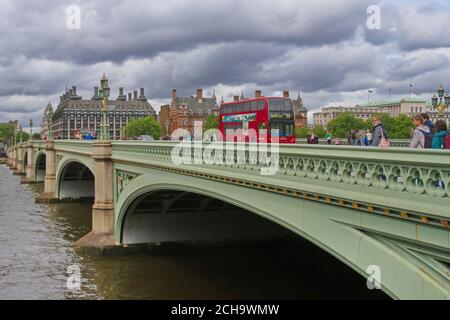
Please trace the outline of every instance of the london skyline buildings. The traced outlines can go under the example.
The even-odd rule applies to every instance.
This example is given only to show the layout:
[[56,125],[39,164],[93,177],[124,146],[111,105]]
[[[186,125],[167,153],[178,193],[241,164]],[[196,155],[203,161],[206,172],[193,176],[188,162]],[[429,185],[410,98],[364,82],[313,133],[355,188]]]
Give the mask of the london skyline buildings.
[[[2,25],[0,39],[5,44],[0,51],[0,66],[3,76],[0,80],[0,121],[19,119],[25,130],[30,116],[37,125],[49,100],[55,105],[66,86],[77,85],[79,94],[86,98],[91,95],[91,86],[103,72],[108,74],[113,87],[137,88],[145,87],[147,97],[158,113],[160,105],[170,102],[170,90],[175,87],[182,96],[194,95],[196,88],[202,87],[209,96],[214,89],[217,96],[230,100],[242,91],[250,96],[255,89],[261,89],[268,95],[280,96],[283,90],[300,91],[306,106],[311,113],[327,105],[354,105],[367,101],[367,90],[373,90],[371,101],[404,98],[414,93],[428,100],[439,85],[450,87],[445,80],[450,78],[450,36],[445,32],[450,16],[449,4],[445,1],[355,1],[278,1],[254,2],[221,1],[199,5],[189,1],[152,1],[137,1],[131,6],[122,1],[77,1],[81,16],[80,29],[67,29],[67,9],[73,3],[47,0],[38,5],[30,1],[4,2],[0,4]],[[372,5],[379,5],[381,29],[367,29],[367,8]],[[113,89],[111,95],[118,95]]]

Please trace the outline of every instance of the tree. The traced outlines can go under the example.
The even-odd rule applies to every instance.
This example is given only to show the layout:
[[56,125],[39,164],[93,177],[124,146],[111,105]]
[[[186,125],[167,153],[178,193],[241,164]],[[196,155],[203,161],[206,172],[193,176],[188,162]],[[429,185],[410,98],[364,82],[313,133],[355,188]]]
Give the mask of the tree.
[[34,133],[33,136],[33,140],[40,140],[41,138],[41,134],[39,133]]
[[296,128],[296,137],[299,138],[306,138],[309,133],[309,129],[306,127],[298,127],[300,128]]
[[124,130],[126,136],[130,138],[134,138],[138,137],[142,135],[148,135],[152,136],[156,140],[160,139],[161,133],[161,129],[159,123],[151,116],[146,116],[148,117],[134,119],[129,122],[126,126]]
[[347,138],[352,129],[354,130],[369,129],[367,122],[363,120],[356,117],[349,112],[344,112],[337,117],[332,120],[328,123],[327,127],[331,132],[334,137]]
[[0,142],[2,142],[8,145],[12,145],[13,144],[14,130],[14,126],[10,124],[0,124]]
[[219,120],[218,116],[211,114],[213,115],[209,115],[205,120],[203,127],[203,131],[205,131],[211,129],[218,129],[219,127]]
[[313,129],[314,135],[320,138],[324,138],[326,134],[326,131],[324,127],[322,126],[315,126]]

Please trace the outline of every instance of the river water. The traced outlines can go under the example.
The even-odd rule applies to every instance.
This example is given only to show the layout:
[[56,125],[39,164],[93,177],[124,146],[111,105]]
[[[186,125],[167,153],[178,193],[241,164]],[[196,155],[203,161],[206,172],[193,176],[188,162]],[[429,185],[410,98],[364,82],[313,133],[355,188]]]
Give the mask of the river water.
[[[119,257],[99,257],[77,254],[74,250],[74,242],[91,230],[91,204],[86,203],[54,204],[47,205],[35,204],[34,199],[43,188],[42,184],[30,185],[20,185],[19,181],[6,166],[0,164],[0,299],[331,299],[385,299],[385,295],[379,291],[371,291],[367,289],[365,280],[338,261],[302,240],[273,244],[262,244],[217,248],[209,248],[152,253],[140,253]],[[67,287],[68,270],[74,266],[80,269],[81,285],[79,290]]]

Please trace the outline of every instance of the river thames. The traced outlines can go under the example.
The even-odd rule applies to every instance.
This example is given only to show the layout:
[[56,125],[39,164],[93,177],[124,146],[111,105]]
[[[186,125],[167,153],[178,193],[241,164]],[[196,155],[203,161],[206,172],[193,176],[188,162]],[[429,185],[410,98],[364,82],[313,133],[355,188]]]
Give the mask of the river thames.
[[[34,199],[44,185],[20,185],[19,181],[5,165],[0,165],[0,299],[336,299],[386,299],[381,291],[367,289],[365,279],[340,262],[313,246],[300,239],[284,243],[260,244],[173,250],[154,253],[135,253],[127,256],[101,257],[76,254],[73,243],[91,230],[91,203],[35,204]],[[81,289],[72,291],[67,288],[68,268],[75,265],[79,267],[81,274]]]

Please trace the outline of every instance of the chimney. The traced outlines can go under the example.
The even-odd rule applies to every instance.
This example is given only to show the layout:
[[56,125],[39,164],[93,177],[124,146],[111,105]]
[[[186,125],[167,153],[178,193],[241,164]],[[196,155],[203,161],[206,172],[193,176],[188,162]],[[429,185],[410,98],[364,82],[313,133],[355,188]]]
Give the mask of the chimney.
[[176,101],[177,93],[176,89],[173,89],[172,92],[172,98],[173,102],[175,99]]
[[256,90],[255,93],[255,98],[259,98],[263,95],[262,94],[261,90]]
[[132,93],[130,93],[132,92],[128,93],[128,99],[129,101],[132,100]]
[[72,86],[72,93],[75,97],[77,94],[76,92],[77,88],[76,86]]
[[94,88],[94,95],[92,96],[92,100],[99,100],[100,98],[99,93],[99,89],[96,85]]
[[139,99],[142,100],[146,100],[146,98],[144,92],[144,88],[140,88],[140,94]]
[[137,95],[137,90],[134,90],[134,100],[137,100],[138,96]]
[[234,95],[233,101],[236,102],[240,100],[239,98],[240,97],[236,95],[235,97]]
[[203,99],[203,89],[198,89],[197,88],[196,97],[198,100]]
[[118,101],[126,101],[126,96],[125,96],[123,91],[124,89],[123,87],[119,87],[119,96],[117,98]]
[[289,95],[290,97],[289,91],[283,91],[283,98],[289,98]]

